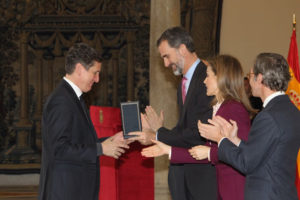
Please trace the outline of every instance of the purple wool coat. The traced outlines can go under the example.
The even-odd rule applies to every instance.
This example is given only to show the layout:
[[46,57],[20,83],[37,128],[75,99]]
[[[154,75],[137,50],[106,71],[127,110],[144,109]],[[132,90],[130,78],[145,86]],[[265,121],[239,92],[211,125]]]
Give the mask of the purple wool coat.
[[[207,163],[209,162],[214,165],[215,165],[217,173],[218,191],[218,199],[227,200],[243,200],[244,198],[245,176],[235,169],[229,165],[224,163],[218,159],[218,146],[216,143],[207,141],[206,145],[211,147],[210,156],[210,161],[208,159],[200,160],[196,160],[189,154],[188,149],[176,147],[172,147],[171,159],[171,163]],[[250,121],[249,114],[245,107],[241,103],[231,100],[226,102],[222,103],[219,109],[216,114],[226,119],[227,120],[231,119],[237,122],[238,128],[238,137],[245,141],[248,139],[248,135],[250,128]]]

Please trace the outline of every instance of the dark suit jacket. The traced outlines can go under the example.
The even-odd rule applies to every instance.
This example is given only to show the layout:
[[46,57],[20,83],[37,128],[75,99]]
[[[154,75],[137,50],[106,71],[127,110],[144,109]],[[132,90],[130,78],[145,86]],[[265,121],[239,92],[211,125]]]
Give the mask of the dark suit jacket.
[[[205,123],[212,115],[212,110],[210,105],[212,98],[206,95],[206,88],[203,82],[206,77],[206,67],[201,61],[197,66],[192,77],[186,97],[184,105],[182,101],[181,84],[178,88],[177,97],[180,113],[179,119],[177,124],[171,131],[163,127],[158,130],[158,140],[163,142],[171,146],[189,148],[193,146],[206,143],[206,139],[202,138],[199,134],[197,125],[198,119]],[[213,193],[217,193],[216,175],[215,168],[210,164],[207,163],[203,164],[185,164],[178,166],[170,165],[169,176],[169,185],[173,200],[174,199],[184,199],[184,197],[180,197],[181,194],[186,192],[179,189],[185,187],[191,193],[193,198],[198,199],[208,199],[212,200],[214,195]],[[180,175],[174,171],[175,167],[179,170]],[[179,185],[173,186],[174,182],[183,184]],[[174,195],[174,191],[178,193]]]
[[242,141],[238,148],[227,139],[224,139],[220,144],[218,154],[219,159],[231,165],[239,170],[246,175],[245,200],[261,199],[266,200],[281,199],[298,200],[295,184],[296,160],[297,155],[300,145],[300,113],[290,100],[287,95],[281,95],[276,97],[270,101],[267,105],[255,118],[249,134],[249,140],[246,142]]
[[[211,147],[210,155],[211,163],[216,166],[219,198],[223,200],[243,200],[244,196],[245,176],[230,166],[218,160],[218,147],[216,143],[209,143],[209,141],[206,145]],[[232,100],[222,104],[216,114],[226,119],[227,120],[231,119],[237,122],[238,128],[238,136],[244,140],[247,140],[250,127],[250,120],[248,112],[242,104],[236,101]],[[190,155],[187,149],[179,148],[172,148],[171,161],[173,163],[205,163],[210,162],[206,159],[197,161]]]
[[206,77],[206,67],[201,61],[197,66],[192,77],[192,79],[189,86],[184,105],[182,101],[181,86],[181,82],[177,91],[177,101],[179,108],[180,113],[178,123],[171,131],[163,127],[158,130],[158,140],[163,142],[171,146],[175,146],[180,147],[189,148],[193,146],[201,144],[205,144],[206,140],[199,135],[197,125],[198,119],[207,124],[207,120],[211,118],[212,114],[212,109],[210,105],[212,98],[206,95],[206,87],[203,82]]
[[96,144],[97,140],[95,131],[90,118],[86,116],[78,98],[69,84],[63,79],[58,86],[48,99],[44,106],[42,124],[43,149],[42,150],[42,165],[40,177],[39,200],[84,200],[89,199],[94,200],[98,199],[99,183],[99,160],[97,156],[97,151]]

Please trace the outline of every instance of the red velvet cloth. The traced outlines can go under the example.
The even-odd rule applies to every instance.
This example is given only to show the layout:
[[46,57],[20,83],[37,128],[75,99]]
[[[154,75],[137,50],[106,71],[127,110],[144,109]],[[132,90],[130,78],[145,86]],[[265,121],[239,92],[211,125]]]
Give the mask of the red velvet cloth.
[[153,158],[146,158],[141,156],[141,149],[146,146],[142,146],[137,142],[135,142],[130,145],[130,149],[122,156],[118,163],[118,190],[119,200],[154,200],[154,163]]
[[[135,142],[130,145],[130,149],[123,154],[119,160],[104,156],[100,156],[100,186],[99,199],[102,200],[154,200],[154,162],[152,158],[145,158],[141,156],[140,152],[143,146],[136,142]],[[113,135],[122,130],[121,124],[121,116],[119,108],[108,107],[90,106],[90,112],[91,118],[95,128],[98,137],[105,137]]]

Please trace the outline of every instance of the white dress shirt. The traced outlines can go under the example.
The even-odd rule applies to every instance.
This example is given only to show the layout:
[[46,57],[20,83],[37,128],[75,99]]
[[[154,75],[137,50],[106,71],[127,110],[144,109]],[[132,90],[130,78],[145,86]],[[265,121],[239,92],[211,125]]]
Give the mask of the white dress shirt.
[[78,98],[79,99],[82,94],[83,93],[79,87],[70,80],[65,77],[62,78],[72,87],[72,88],[75,92]]

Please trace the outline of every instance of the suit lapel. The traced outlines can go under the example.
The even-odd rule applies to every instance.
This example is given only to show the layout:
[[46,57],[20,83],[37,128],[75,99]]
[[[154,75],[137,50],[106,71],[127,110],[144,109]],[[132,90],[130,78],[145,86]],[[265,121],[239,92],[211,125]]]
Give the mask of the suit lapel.
[[91,131],[92,132],[95,139],[96,139],[96,133],[93,126],[92,121],[91,121],[89,116],[86,115],[80,102],[80,101],[72,87],[64,80],[62,80],[62,84],[63,86],[67,91],[70,98],[70,103],[73,102],[75,103],[75,105],[79,111],[81,115],[87,122],[89,126],[88,126]]
[[201,60],[200,62],[197,66],[193,74],[188,90],[185,100],[185,102],[183,105],[182,98],[182,93],[180,88],[179,95],[178,95],[180,99],[179,102],[181,102],[182,108],[181,114],[180,117],[180,121],[183,120],[190,100],[193,95],[194,91],[197,90],[197,86],[199,86],[198,84],[199,78],[201,71],[202,66],[201,65]]
[[198,77],[199,72],[200,71],[196,69],[200,69],[200,65],[198,65],[194,72],[193,77],[192,75],[192,79],[189,86],[185,101],[184,106],[185,109],[187,105],[188,105],[191,98],[192,94],[195,89],[198,89],[196,88],[197,86],[197,82],[199,75]]
[[181,106],[179,122],[177,123],[182,123],[182,119],[183,120],[188,108],[191,97],[194,95],[194,91],[197,90],[198,83],[200,74],[201,73],[202,63],[200,62],[197,66],[192,77],[192,79],[189,86],[188,91],[186,95],[184,105],[182,101],[181,87],[178,88],[178,95],[177,95],[179,98],[179,106]]

